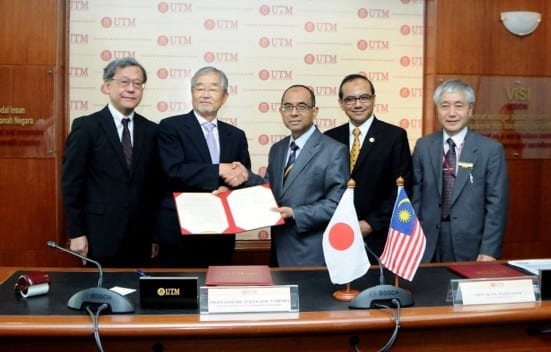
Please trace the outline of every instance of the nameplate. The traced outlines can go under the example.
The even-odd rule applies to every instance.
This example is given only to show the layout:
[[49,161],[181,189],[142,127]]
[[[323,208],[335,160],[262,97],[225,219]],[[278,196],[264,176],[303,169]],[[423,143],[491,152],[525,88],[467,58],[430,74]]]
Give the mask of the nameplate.
[[210,287],[204,286],[200,288],[200,313],[205,314],[228,313],[249,313],[272,312],[297,312],[299,308],[298,295],[298,285],[277,285],[273,286],[224,286]]
[[551,299],[551,269],[546,269],[548,270],[540,270],[539,274],[541,293],[541,299]]
[[198,304],[198,294],[197,290],[198,284],[198,277],[158,276],[143,276],[139,278],[140,296],[140,305],[142,308],[167,309],[190,308],[197,308]]
[[456,291],[454,295],[454,304],[471,305],[517,303],[534,302],[539,298],[534,289],[534,277],[523,277],[525,278],[485,280],[456,280]]

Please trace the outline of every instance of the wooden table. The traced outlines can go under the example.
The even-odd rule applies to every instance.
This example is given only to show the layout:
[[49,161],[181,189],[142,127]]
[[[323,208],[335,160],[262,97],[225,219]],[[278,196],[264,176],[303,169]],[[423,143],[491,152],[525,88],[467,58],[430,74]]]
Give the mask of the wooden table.
[[[199,314],[109,315],[100,316],[99,327],[105,352],[116,351],[331,351],[352,351],[349,342],[352,336],[359,337],[361,351],[375,351],[384,345],[392,332],[394,325],[391,315],[385,310],[300,311],[294,319],[251,320],[244,314],[243,319],[227,321],[205,321]],[[529,333],[527,328],[549,329],[551,322],[551,300],[537,303],[459,307],[447,306],[402,308],[400,329],[397,341],[392,351],[480,351],[484,350],[515,351],[547,351],[551,349],[551,338],[549,333]],[[0,343],[3,351],[95,351],[90,316],[77,313],[73,315],[0,315]],[[4,280],[20,269],[12,268],[0,268],[0,281]],[[50,270],[76,270],[56,268]]]

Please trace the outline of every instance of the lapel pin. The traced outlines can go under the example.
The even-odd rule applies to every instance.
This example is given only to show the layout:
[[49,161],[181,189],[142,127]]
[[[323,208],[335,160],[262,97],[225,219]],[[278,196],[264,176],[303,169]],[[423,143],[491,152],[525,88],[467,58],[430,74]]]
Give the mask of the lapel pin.
[[370,137],[369,140],[370,143],[372,143],[376,140],[375,139],[374,137]]

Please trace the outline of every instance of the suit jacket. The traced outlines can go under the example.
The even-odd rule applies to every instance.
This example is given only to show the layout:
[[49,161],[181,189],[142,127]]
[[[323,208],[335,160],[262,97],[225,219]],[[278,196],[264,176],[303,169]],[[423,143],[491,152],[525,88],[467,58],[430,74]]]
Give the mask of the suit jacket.
[[[401,128],[379,120],[375,116],[361,147],[358,159],[351,173],[351,177],[356,183],[354,198],[355,207],[359,220],[365,220],[372,226],[374,232],[365,238],[366,245],[377,255],[381,255],[385,245],[391,216],[397,193],[396,179],[400,176],[404,178],[406,191],[411,195],[412,177],[412,168],[411,153],[406,131]],[[347,123],[324,132],[329,136],[349,147],[349,124]]]
[[[458,261],[476,260],[477,254],[484,254],[498,258],[501,253],[501,247],[506,225],[508,202],[508,181],[504,149],[501,144],[491,139],[469,131],[466,136],[458,162],[458,170],[453,190],[450,208],[450,222],[454,252]],[[413,155],[414,177],[413,203],[414,208],[427,238],[427,245],[422,261],[427,262],[433,258],[440,230],[443,158],[443,131],[437,131],[418,140]]]
[[290,137],[286,137],[272,146],[269,153],[269,162],[265,178],[269,183],[277,203],[281,206],[288,206],[292,208],[294,213],[294,219],[287,219],[285,225],[271,227],[272,245],[272,263],[277,257],[277,266],[325,266],[322,244],[323,233],[330,220],[343,193],[349,178],[348,163],[348,152],[343,145],[325,136],[316,128],[300,152],[284,183],[283,181],[284,169],[289,149]]
[[112,116],[107,106],[103,109],[93,114],[75,119],[66,142],[63,159],[61,182],[64,206],[67,219],[67,229],[70,238],[87,235],[89,243],[89,257],[97,259],[115,256],[126,246],[132,246],[141,252],[135,254],[150,257],[155,210],[160,198],[159,182],[160,168],[157,143],[158,125],[135,113],[133,120],[133,161],[129,168],[126,163],[121,142]]
[[[181,235],[173,196],[173,192],[210,192],[225,184],[219,176],[219,166],[212,163],[207,143],[200,125],[193,111],[186,114],[169,117],[161,120],[160,125],[159,148],[162,167],[167,179],[165,186],[161,207],[169,212],[164,212],[162,229],[158,234],[160,244],[173,244]],[[234,161],[240,161],[246,168],[250,168],[251,164],[246,136],[242,130],[236,127],[218,120],[218,127],[220,150],[220,163],[230,163]]]

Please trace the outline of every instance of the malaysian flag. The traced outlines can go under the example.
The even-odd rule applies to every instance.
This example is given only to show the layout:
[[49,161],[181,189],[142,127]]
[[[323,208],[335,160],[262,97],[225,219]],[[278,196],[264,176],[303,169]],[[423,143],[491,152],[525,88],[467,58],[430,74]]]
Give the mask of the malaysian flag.
[[424,253],[426,244],[426,239],[417,216],[415,214],[412,204],[407,196],[403,186],[398,186],[397,198],[393,209],[387,241],[383,253],[380,258],[383,265],[389,270],[408,281],[412,281]]

